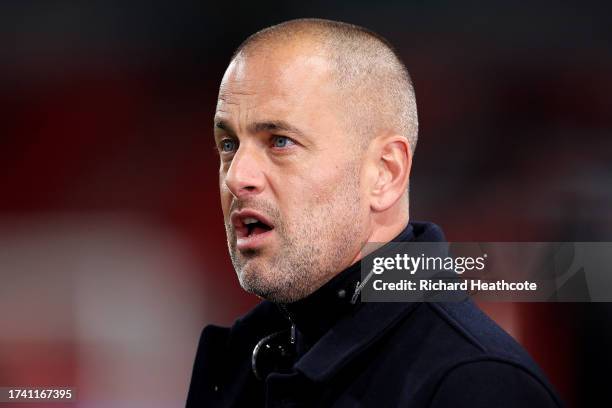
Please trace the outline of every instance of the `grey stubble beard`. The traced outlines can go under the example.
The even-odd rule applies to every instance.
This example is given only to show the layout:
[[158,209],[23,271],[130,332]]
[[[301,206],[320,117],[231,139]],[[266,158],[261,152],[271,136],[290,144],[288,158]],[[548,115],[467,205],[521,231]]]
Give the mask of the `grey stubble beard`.
[[[279,250],[265,262],[257,257],[262,256],[263,251],[259,250],[240,252],[236,250],[236,241],[235,230],[226,222],[229,253],[240,283],[243,289],[260,297],[278,303],[291,303],[308,296],[343,269],[348,266],[347,259],[352,258],[355,250],[360,250],[365,242],[358,242],[360,235],[358,180],[354,173],[346,178],[329,201],[317,204],[311,213],[300,218],[301,224],[288,226],[282,219],[280,211],[267,202],[247,203],[243,205],[266,214],[275,224],[275,231],[280,241]],[[305,222],[306,217],[314,222]]]

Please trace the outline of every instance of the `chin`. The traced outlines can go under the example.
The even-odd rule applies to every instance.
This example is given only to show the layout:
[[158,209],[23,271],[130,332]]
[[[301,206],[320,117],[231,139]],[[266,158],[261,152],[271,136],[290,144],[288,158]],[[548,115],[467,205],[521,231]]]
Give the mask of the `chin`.
[[239,274],[239,279],[241,287],[246,291],[257,295],[263,297],[261,294],[266,293],[273,289],[274,283],[273,278],[271,277],[269,272],[255,265],[253,265],[249,261],[242,269]]
[[278,276],[273,275],[270,271],[257,270],[254,268],[244,268],[240,276],[240,283],[242,288],[246,291],[266,300],[278,303],[290,303],[296,300],[299,296],[296,297],[288,288],[284,286],[282,282],[278,280]]

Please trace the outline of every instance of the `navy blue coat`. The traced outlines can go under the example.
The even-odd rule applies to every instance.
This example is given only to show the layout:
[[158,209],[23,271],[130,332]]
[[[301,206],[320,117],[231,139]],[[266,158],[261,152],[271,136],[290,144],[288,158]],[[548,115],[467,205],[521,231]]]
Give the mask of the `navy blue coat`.
[[[355,307],[347,301],[343,288],[352,286],[356,268],[350,268],[288,312],[265,300],[230,328],[207,326],[203,331],[198,348],[187,403],[187,408],[204,407],[513,407],[559,407],[561,403],[543,374],[521,346],[484,314],[470,300],[454,303],[360,303]],[[276,331],[287,329],[289,321],[292,317],[298,328],[298,357],[290,369],[271,373],[262,380],[257,379],[251,369],[252,350],[260,339]],[[442,233],[432,224],[412,223],[398,240],[439,241]]]

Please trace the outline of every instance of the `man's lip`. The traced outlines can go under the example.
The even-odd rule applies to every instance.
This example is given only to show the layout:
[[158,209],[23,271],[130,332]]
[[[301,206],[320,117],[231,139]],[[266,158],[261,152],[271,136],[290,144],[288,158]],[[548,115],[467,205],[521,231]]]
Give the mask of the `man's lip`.
[[245,236],[237,236],[236,245],[236,249],[240,251],[253,250],[261,247],[265,245],[267,240],[273,236],[275,230],[269,230],[255,235]]
[[[232,212],[230,217],[231,223],[234,229],[236,238],[236,249],[241,250],[239,251],[254,249],[265,245],[267,239],[273,235],[274,231],[274,226],[270,220],[266,216],[255,210],[249,209],[243,209],[241,210]],[[249,229],[243,221],[248,218],[254,218],[271,228],[263,232],[249,235]]]
[[[240,250],[245,249],[253,249],[258,246],[262,245],[265,237],[270,235],[273,232],[274,226],[266,216],[255,210],[249,209],[243,209],[238,211],[234,211],[231,215],[231,223],[234,228],[237,248]],[[266,225],[271,229],[254,235],[253,234],[249,235],[249,228],[243,221],[248,218],[253,218]]]
[[269,229],[273,229],[274,227],[273,223],[265,216],[259,212],[254,210],[248,209],[242,209],[244,210],[235,211],[231,213],[230,219],[232,224],[235,228],[244,227],[244,223],[243,220],[247,218],[254,218],[265,224],[271,228]]

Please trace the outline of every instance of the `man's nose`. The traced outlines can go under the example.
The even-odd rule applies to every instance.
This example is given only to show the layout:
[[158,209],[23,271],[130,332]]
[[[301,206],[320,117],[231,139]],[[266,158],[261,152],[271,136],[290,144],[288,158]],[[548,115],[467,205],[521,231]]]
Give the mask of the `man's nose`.
[[229,189],[236,198],[246,198],[251,195],[259,194],[263,189],[265,184],[265,180],[263,168],[264,165],[263,160],[252,147],[243,144],[239,148],[233,158],[225,178],[225,183]]

